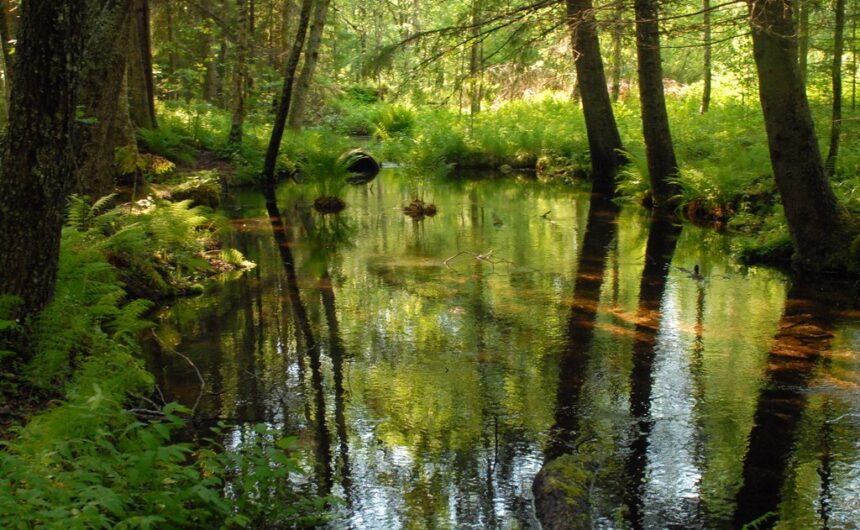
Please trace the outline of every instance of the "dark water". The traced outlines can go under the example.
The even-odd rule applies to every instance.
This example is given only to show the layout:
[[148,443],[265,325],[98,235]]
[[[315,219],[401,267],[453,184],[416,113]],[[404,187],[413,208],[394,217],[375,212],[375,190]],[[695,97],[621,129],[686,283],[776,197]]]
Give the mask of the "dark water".
[[[332,528],[538,528],[531,483],[544,466],[567,460],[578,470],[575,492],[588,524],[596,527],[695,528],[734,527],[772,512],[769,522],[783,528],[860,528],[860,314],[837,294],[790,283],[777,271],[738,268],[728,256],[732,242],[710,231],[648,217],[639,207],[620,209],[562,187],[509,179],[434,184],[422,198],[437,205],[440,214],[417,223],[402,214],[402,206],[426,187],[386,169],[372,186],[348,189],[349,208],[335,218],[296,207],[311,202],[289,185],[278,192],[283,231],[274,233],[263,198],[255,193],[239,194],[226,210],[237,229],[228,242],[260,266],[238,278],[226,278],[206,296],[181,301],[159,313],[158,336],[195,361],[207,384],[199,409],[204,416],[236,422],[227,443],[249,435],[246,424],[263,421],[299,436],[318,491],[330,491],[345,500]],[[157,380],[167,396],[193,405],[199,393],[198,377],[181,358],[164,353],[155,357]]]

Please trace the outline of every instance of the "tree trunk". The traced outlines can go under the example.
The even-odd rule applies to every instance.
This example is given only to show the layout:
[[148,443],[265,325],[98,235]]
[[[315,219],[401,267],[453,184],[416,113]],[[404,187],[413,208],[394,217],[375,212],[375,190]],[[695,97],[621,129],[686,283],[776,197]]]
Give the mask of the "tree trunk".
[[678,169],[673,146],[666,108],[663,81],[659,37],[658,0],[635,0],[634,4],[636,19],[636,46],[637,50],[640,102],[644,136],[653,203],[655,207],[667,206],[678,191],[677,186],[668,179],[677,175]]
[[248,4],[247,0],[237,0],[236,49],[235,67],[233,79],[233,99],[231,125],[228,140],[229,145],[235,147],[241,146],[244,123],[246,115],[245,100],[247,85],[247,64],[249,19]]
[[594,15],[592,0],[567,0],[567,17],[572,36],[578,85],[585,119],[592,167],[593,191],[600,194],[613,195],[615,190],[615,175],[619,166],[623,164],[623,157],[618,153],[622,146],[608,92]]
[[205,74],[202,97],[206,101],[213,104],[217,104],[219,89],[219,77],[218,73],[217,62],[212,50],[213,42],[211,29],[204,32],[201,44],[203,48],[203,63],[205,70]]
[[134,126],[150,129],[158,128],[156,118],[150,28],[150,17],[149,0],[133,0],[133,15],[129,30],[128,61],[127,78],[128,84],[129,112]]
[[288,127],[293,130],[300,130],[302,126],[307,99],[318,62],[321,43],[330,4],[330,0],[316,0],[314,8],[313,19],[310,28],[307,45],[304,55],[304,63],[297,82],[288,118]]
[[710,0],[703,0],[703,42],[704,48],[703,53],[704,57],[703,62],[703,89],[700,113],[705,114],[709,110],[711,95],[712,74],[711,53],[711,11]]
[[73,140],[76,136],[77,74],[83,59],[83,24],[86,0],[53,0],[49,2],[26,1],[22,3],[16,58],[11,69],[13,89],[8,133],[2,144],[2,163],[0,173],[0,294],[21,297],[23,315],[31,315],[44,307],[53,295],[59,255],[59,243],[66,201],[73,184],[76,162]]
[[809,34],[809,17],[810,7],[809,2],[812,0],[797,0],[798,12],[798,24],[797,35],[798,43],[797,58],[799,66],[801,78],[805,86],[807,80],[808,66]]
[[481,5],[480,0],[472,0],[471,19],[471,36],[472,42],[470,48],[469,75],[469,88],[470,114],[473,116],[478,114],[481,110],[482,90],[480,78],[483,66],[482,50],[480,18],[481,10]]
[[302,0],[297,31],[285,69],[283,87],[264,164],[262,179],[266,189],[274,190],[275,185],[275,166],[291,103],[294,82],[308,28],[311,8],[314,0]]
[[6,73],[5,80],[5,95],[7,107],[10,99],[12,83],[10,81],[10,73],[13,61],[13,57],[12,53],[13,49],[12,43],[16,38],[17,16],[12,5],[12,0],[0,0],[0,16],[3,18],[0,21],[0,40],[2,40],[2,50]]
[[111,192],[115,184],[116,169],[114,161],[116,148],[121,146],[114,127],[116,116],[120,110],[119,98],[126,71],[130,29],[132,0],[89,0],[86,32],[87,38],[84,61],[80,69],[80,82],[77,97],[78,110],[84,112],[77,140],[79,167],[77,174],[75,191],[95,198]]
[[829,149],[825,165],[826,175],[831,178],[835,172],[838,156],[840,136],[842,125],[842,58],[844,46],[845,0],[836,0],[836,4],[833,59],[831,72],[832,78],[832,119]]
[[617,4],[614,16],[615,19],[612,32],[613,50],[613,63],[612,72],[611,95],[612,101],[617,102],[620,96],[622,69],[622,39],[625,26],[622,20],[623,19],[624,3],[619,1]]
[[774,176],[780,192],[795,251],[795,266],[805,270],[818,270],[826,266],[826,257],[846,243],[838,241],[843,232],[837,202],[826,178],[803,82],[797,60],[797,44],[791,14],[791,0],[760,0],[749,4],[755,62],[758,73],[760,98],[764,115]]
[[[176,76],[178,65],[176,50],[175,36],[173,14],[172,1],[163,2],[165,13],[165,19],[167,36],[168,58],[168,65],[167,78],[172,83],[176,83]],[[172,99],[176,97],[176,93],[172,90],[170,94]]]

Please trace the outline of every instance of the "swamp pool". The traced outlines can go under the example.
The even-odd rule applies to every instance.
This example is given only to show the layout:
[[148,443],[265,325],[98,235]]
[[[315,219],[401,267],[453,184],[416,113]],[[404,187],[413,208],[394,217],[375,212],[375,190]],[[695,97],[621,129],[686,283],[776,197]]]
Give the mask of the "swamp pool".
[[[534,480],[563,491],[578,514],[571,526],[610,528],[731,528],[756,520],[783,528],[860,528],[860,310],[844,291],[794,283],[774,269],[739,267],[730,256],[733,240],[714,231],[653,216],[639,206],[616,206],[567,187],[523,178],[451,179],[426,186],[388,168],[370,185],[345,189],[346,210],[337,215],[319,215],[306,207],[314,200],[301,185],[285,184],[277,193],[281,222],[272,221],[261,193],[238,192],[222,207],[235,228],[225,243],[258,264],[254,270],[224,279],[200,297],[176,301],[155,314],[160,339],[192,360],[206,384],[204,393],[193,367],[179,356],[151,351],[150,363],[165,397],[197,406],[202,417],[229,422],[225,445],[254,434],[250,426],[261,421],[297,438],[315,490],[341,498],[331,528],[380,529],[419,528],[531,529],[557,505],[533,493]],[[403,214],[403,207],[416,197],[437,206],[437,215],[416,221]]]

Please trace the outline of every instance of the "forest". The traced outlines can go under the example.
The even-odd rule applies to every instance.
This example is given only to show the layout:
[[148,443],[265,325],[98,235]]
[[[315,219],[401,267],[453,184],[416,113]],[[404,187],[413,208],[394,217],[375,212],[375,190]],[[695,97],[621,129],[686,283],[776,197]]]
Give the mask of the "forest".
[[558,529],[581,528],[857,528],[860,512],[860,118],[857,101],[860,1],[843,0],[0,0],[0,528],[356,528]]

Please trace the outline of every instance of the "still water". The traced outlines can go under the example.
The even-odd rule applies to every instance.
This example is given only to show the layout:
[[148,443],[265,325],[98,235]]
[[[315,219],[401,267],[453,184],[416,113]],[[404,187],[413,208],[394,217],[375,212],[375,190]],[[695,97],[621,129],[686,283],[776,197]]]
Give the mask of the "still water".
[[[259,266],[239,277],[224,278],[205,295],[176,302],[157,314],[159,337],[194,361],[207,385],[201,396],[198,376],[182,358],[164,353],[153,358],[158,383],[168,398],[195,404],[203,417],[231,422],[227,443],[249,435],[249,424],[263,421],[299,438],[316,490],[343,499],[331,528],[539,528],[539,519],[600,528],[730,528],[760,518],[780,528],[860,528],[860,314],[850,300],[816,286],[792,285],[783,274],[767,269],[738,267],[729,257],[732,241],[711,231],[652,217],[638,207],[617,208],[566,187],[513,178],[437,182],[430,187],[385,169],[372,185],[346,189],[347,210],[336,216],[313,214],[299,186],[286,185],[277,192],[282,223],[272,222],[260,193],[237,192],[224,208],[236,229],[226,240]],[[539,485],[558,469],[577,520],[567,519]],[[414,222],[401,208],[418,195],[439,207],[437,216]]]

